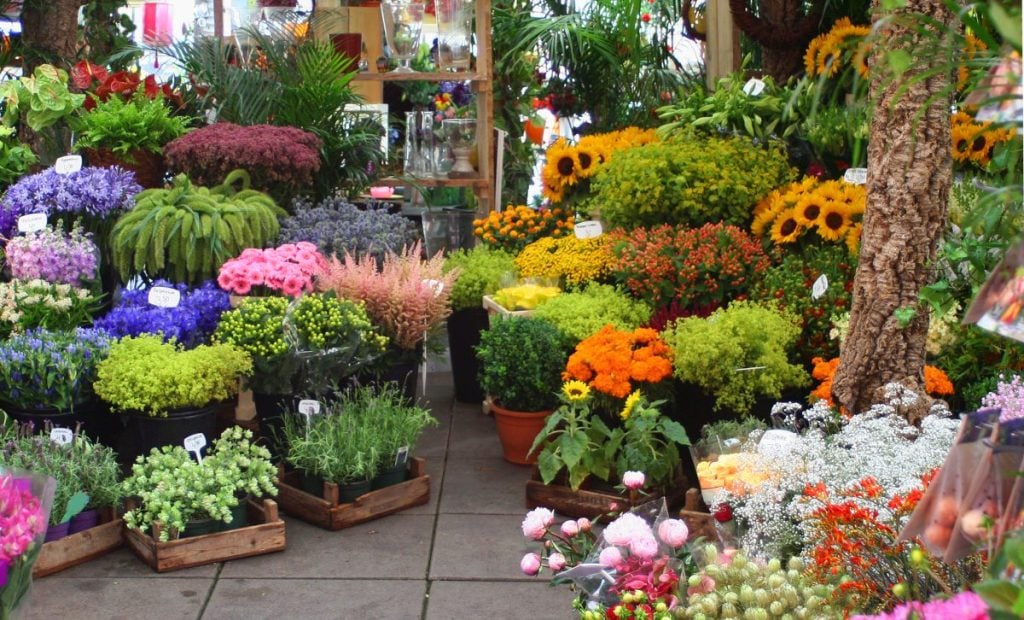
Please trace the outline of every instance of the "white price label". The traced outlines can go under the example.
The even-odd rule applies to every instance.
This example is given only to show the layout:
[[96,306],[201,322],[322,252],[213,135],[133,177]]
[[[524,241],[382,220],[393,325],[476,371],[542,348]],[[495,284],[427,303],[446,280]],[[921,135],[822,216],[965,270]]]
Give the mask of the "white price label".
[[82,157],[79,155],[66,155],[57,159],[54,166],[56,172],[60,174],[69,174],[81,170],[82,166]]
[[179,290],[172,288],[159,286],[151,288],[148,294],[148,303],[154,306],[166,308],[173,308],[178,306],[180,302],[181,294]]
[[583,221],[575,224],[574,229],[575,236],[580,239],[596,238],[602,235],[603,231],[601,223],[597,221]]
[[444,289],[444,284],[442,281],[434,279],[424,279],[423,284],[433,290],[435,297],[441,295]]
[[193,453],[199,463],[202,463],[201,451],[207,444],[206,436],[202,433],[196,433],[185,438],[183,442],[184,447],[188,452]]
[[759,79],[753,78],[748,80],[743,87],[743,92],[748,95],[755,97],[760,95],[766,87],[765,82]]
[[307,416],[320,414],[321,410],[321,403],[315,400],[305,399],[298,402],[298,410],[300,414]]
[[19,232],[26,233],[35,232],[44,229],[47,225],[47,215],[44,213],[34,213],[24,215],[18,218],[17,227]]
[[396,454],[395,467],[405,464],[408,460],[409,446],[403,446],[398,449]]
[[816,300],[823,296],[827,291],[829,284],[827,276],[822,273],[815,281],[812,286],[812,300]]
[[862,185],[866,184],[867,178],[867,168],[848,168],[844,174],[844,181],[853,184]]
[[73,440],[74,435],[72,430],[68,428],[53,428],[50,433],[50,438],[52,442],[61,445],[69,445]]

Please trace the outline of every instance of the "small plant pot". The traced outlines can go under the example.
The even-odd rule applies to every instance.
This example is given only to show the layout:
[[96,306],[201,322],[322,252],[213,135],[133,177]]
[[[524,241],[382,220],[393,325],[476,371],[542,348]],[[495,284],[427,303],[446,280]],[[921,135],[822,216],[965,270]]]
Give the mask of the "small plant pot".
[[353,503],[357,498],[371,491],[371,480],[362,480],[358,481],[338,484],[339,492],[339,504]]
[[400,465],[394,466],[388,469],[381,470],[371,481],[371,489],[376,490],[402,483],[406,480],[407,468],[407,464],[403,463]]
[[63,523],[55,525],[50,525],[47,530],[45,535],[44,542],[53,542],[64,538],[69,535],[71,522],[70,520]]
[[529,465],[536,464],[537,454],[529,454],[530,449],[537,436],[543,429],[547,416],[551,414],[551,410],[536,412],[522,412],[514,411],[492,404],[491,409],[494,416],[505,459],[516,464]]
[[70,523],[69,534],[73,534],[95,527],[99,522],[99,511],[96,509],[89,509],[81,512],[71,518]]
[[185,538],[194,537],[219,532],[225,529],[225,525],[223,521],[210,518],[198,519],[188,521],[180,537]]
[[300,488],[305,492],[318,497],[322,498],[324,493],[324,482],[323,478],[302,471],[300,474]]
[[239,504],[231,509],[232,521],[226,524],[222,523],[222,530],[232,530],[248,526],[248,513],[247,509],[248,495],[239,499]]
[[172,445],[182,445],[185,438],[198,433],[204,434],[207,440],[207,447],[202,450],[205,456],[216,436],[217,414],[219,403],[213,403],[203,408],[167,412],[167,417],[155,417],[135,412],[129,413],[128,421],[131,433],[135,440],[133,459],[137,456],[150,454],[151,449]]
[[162,155],[145,150],[137,149],[130,151],[126,157],[105,148],[87,149],[83,152],[88,165],[98,167],[109,167],[118,166],[133,172],[139,184],[148,189],[162,187],[165,170],[165,163]]

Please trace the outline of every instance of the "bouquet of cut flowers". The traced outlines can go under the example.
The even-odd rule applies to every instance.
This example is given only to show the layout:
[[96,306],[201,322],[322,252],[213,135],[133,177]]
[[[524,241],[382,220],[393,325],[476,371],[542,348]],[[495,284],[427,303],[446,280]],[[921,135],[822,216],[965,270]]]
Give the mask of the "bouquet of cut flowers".
[[118,302],[109,313],[94,322],[94,326],[115,337],[134,336],[145,334],[161,334],[165,341],[175,340],[188,349],[207,342],[217,326],[221,314],[230,309],[229,295],[210,282],[194,287],[183,284],[174,285],[166,281],[158,280],[152,286],[177,289],[181,294],[178,306],[164,307],[150,304],[148,298],[151,288],[122,291]]
[[304,241],[292,244],[285,244],[276,248],[266,249],[248,248],[241,255],[224,263],[221,267],[217,281],[222,289],[234,294],[264,296],[278,292],[293,298],[314,290],[314,278],[322,275],[328,265],[314,244]]
[[0,283],[0,336],[4,336],[14,331],[22,331],[39,327],[55,330],[68,330],[91,322],[93,313],[98,309],[99,298],[95,296],[87,289],[74,287],[69,284],[53,284],[40,279],[26,281],[22,280]]
[[58,229],[50,228],[16,237],[8,241],[5,249],[8,265],[12,278],[20,280],[42,279],[48,282],[68,284],[79,286],[84,285],[97,277],[97,266],[99,250],[88,234],[83,233],[80,225],[76,224],[69,235]]
[[31,584],[32,569],[42,546],[56,483],[50,478],[0,469],[0,617],[10,619],[25,599]]

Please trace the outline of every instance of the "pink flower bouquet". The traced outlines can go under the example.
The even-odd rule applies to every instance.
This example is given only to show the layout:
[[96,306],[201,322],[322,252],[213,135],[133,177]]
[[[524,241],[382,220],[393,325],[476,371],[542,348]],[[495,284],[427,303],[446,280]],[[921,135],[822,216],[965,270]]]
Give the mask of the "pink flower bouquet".
[[265,296],[277,292],[293,298],[314,290],[314,280],[323,275],[327,267],[327,262],[315,245],[307,242],[299,242],[269,249],[245,249],[240,256],[224,263],[221,267],[218,278],[218,284],[223,290],[239,295]]
[[32,568],[39,554],[47,527],[49,512],[56,484],[52,478],[0,471],[0,618],[10,618],[18,607],[24,602],[31,583]]

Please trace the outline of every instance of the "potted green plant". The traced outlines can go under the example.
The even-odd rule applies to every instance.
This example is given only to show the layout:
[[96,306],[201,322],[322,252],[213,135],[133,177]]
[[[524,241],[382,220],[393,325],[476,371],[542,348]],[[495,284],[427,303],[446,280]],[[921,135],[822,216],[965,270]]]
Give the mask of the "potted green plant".
[[224,530],[226,525],[233,529],[246,525],[245,499],[250,496],[276,495],[276,470],[270,461],[269,451],[254,442],[252,431],[231,427],[224,431],[218,439],[213,440],[213,447],[201,462],[179,445],[152,450],[133,465],[131,475],[123,482],[123,493],[134,500],[134,506],[124,514],[126,527],[143,531],[152,528],[154,521],[161,521],[160,542]]
[[490,400],[506,460],[520,464],[533,464],[537,456],[529,454],[531,446],[545,424],[545,420],[558,403],[557,393],[561,383],[561,376],[567,361],[570,344],[555,327],[541,320],[530,318],[509,317],[495,320],[490,328],[481,333],[481,342],[476,349],[480,370],[480,385]]
[[[145,190],[136,195],[134,208],[116,221],[111,232],[111,243],[114,266],[121,281],[126,282],[137,275],[148,281],[163,278],[175,283],[197,284],[204,280],[216,278],[221,264],[251,247],[265,247],[277,238],[279,230],[278,218],[286,213],[267,195],[249,188],[249,176],[244,170],[234,170],[225,180],[224,184],[211,188],[194,185],[184,174],[175,177],[170,188]],[[239,181],[243,189],[237,191],[234,186]]]
[[187,120],[180,116],[172,116],[170,108],[165,104],[162,97],[150,99],[138,94],[127,100],[117,97],[111,97],[105,101],[98,101],[92,109],[85,112],[73,123],[76,133],[75,150],[82,152],[91,165],[107,167],[117,165],[135,172],[136,180],[145,188],[161,187],[165,170],[162,155],[162,146],[187,132]]
[[505,283],[515,280],[517,272],[513,255],[481,245],[469,250],[459,250],[446,257],[444,268],[446,272],[457,269],[459,275],[452,287],[451,295],[452,311],[446,322],[456,401],[465,402],[481,402],[484,396],[478,380],[478,367],[474,350],[480,341],[480,333],[488,327],[488,315],[482,304],[482,296],[496,293]]
[[69,89],[69,76],[67,72],[49,64],[36,66],[32,75],[4,81],[0,87],[0,98],[4,103],[3,124],[12,128],[20,121],[41,137],[37,145],[40,151],[35,153],[45,165],[50,165],[60,156],[65,154],[70,141],[67,122],[73,113],[84,104],[86,95],[73,93]]
[[137,337],[126,337],[111,346],[107,357],[98,366],[94,392],[116,412],[128,412],[129,431],[136,440],[135,454],[144,454],[156,447],[181,444],[186,437],[199,433],[211,438],[214,434],[218,407],[221,402],[237,395],[240,379],[253,371],[249,354],[231,344],[202,345],[184,351],[177,343],[165,343],[160,335],[142,335]]
[[621,330],[631,330],[646,324],[652,315],[650,307],[609,285],[594,283],[590,283],[580,291],[568,292],[541,301],[533,311],[531,316],[551,323],[575,344],[594,334],[606,325],[611,324]]

